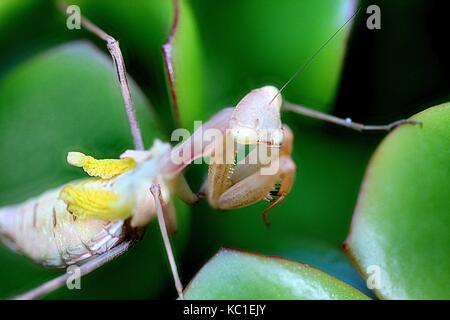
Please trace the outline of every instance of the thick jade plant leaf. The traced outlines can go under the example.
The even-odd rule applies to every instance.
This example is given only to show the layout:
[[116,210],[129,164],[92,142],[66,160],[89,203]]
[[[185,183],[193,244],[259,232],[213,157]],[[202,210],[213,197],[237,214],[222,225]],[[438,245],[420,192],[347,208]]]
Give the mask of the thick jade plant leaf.
[[[82,171],[69,166],[66,162],[67,151],[77,150],[99,157],[118,157],[125,149],[134,148],[115,72],[110,57],[105,55],[91,45],[83,42],[74,42],[55,48],[33,58],[9,72],[0,82],[0,149],[2,150],[0,172],[0,205],[13,204],[74,179],[86,176]],[[168,274],[165,257],[157,226],[154,221],[147,231],[145,239],[123,256],[82,279],[82,290],[61,289],[52,294],[51,298],[132,298],[155,297],[165,287]],[[62,272],[39,267],[27,259],[0,247],[0,262],[2,269],[0,276],[0,297],[4,298],[20,293]],[[132,91],[146,147],[150,147],[153,140],[158,134],[150,105],[134,82],[130,79]],[[186,206],[178,206],[180,228],[175,238],[178,249],[182,247],[187,235],[185,229],[188,219]]]
[[320,270],[350,285],[371,298],[375,298],[374,293],[368,288],[367,283],[358,272],[341,247],[316,239],[296,239],[293,237],[286,237],[282,243],[281,241],[270,250],[264,251],[264,254],[277,256],[303,263]]
[[422,122],[422,126],[402,126],[388,135],[376,151],[367,170],[356,207],[350,232],[345,244],[346,249],[362,273],[379,284],[376,294],[381,298],[388,299],[450,299],[450,293],[450,202],[449,193],[450,169],[450,104],[446,103],[426,110],[412,117],[412,119]]
[[369,298],[352,287],[321,271],[303,264],[279,258],[269,257],[226,249],[222,250],[203,267],[186,288],[185,299],[302,299],[321,300],[336,299],[340,300],[347,299],[356,300]]

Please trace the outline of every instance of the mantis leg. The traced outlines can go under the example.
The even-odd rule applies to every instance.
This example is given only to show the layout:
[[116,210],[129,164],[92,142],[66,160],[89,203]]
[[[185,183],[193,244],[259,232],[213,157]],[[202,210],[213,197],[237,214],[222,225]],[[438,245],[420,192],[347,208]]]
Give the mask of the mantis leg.
[[[277,173],[272,175],[266,175],[261,173],[261,170],[258,170],[232,186],[222,193],[218,202],[218,208],[225,210],[233,209],[251,205],[274,195],[284,198],[291,190],[295,174],[296,168],[290,157],[282,156],[279,161],[279,169]],[[272,206],[265,210],[264,215],[267,215],[267,211],[272,208],[281,201],[273,200]],[[277,182],[281,182],[278,190],[274,190],[275,186]]]
[[270,206],[265,209],[263,213],[263,220],[268,227],[270,224],[268,219],[268,215],[269,211],[282,202],[285,198],[290,192],[292,188],[294,182],[296,171],[296,166],[290,157],[283,156],[281,160],[280,169],[279,179],[280,183],[278,191],[273,194],[274,196],[278,196],[278,199],[271,198],[271,202]]
[[[187,139],[172,148],[171,152],[161,161],[166,164],[162,170],[164,174],[169,174],[173,176],[177,175],[196,159],[206,156],[208,156],[212,153],[217,142],[216,139],[223,135],[228,127],[229,121],[234,108],[225,108],[214,115],[198,129]],[[216,133],[217,136],[211,135],[208,140],[204,137],[209,133]],[[177,159],[177,162],[172,160]]]
[[160,186],[155,184],[150,187],[150,191],[154,198],[155,202],[156,211],[160,228],[166,251],[171,269],[179,299],[182,300],[184,299],[183,293],[183,289],[176,264],[175,259],[170,241],[167,230],[165,218],[171,214],[167,211],[168,207],[164,205],[164,202],[162,198]]
[[180,175],[176,176],[173,182],[175,186],[174,187],[174,191],[176,196],[181,200],[187,204],[191,205],[197,203],[199,199],[197,195],[193,192],[192,191],[185,178],[182,174],[178,174]]
[[[144,146],[142,136],[136,116],[136,112],[130,91],[127,78],[127,74],[123,57],[118,41],[82,15],[80,21],[82,26],[89,31],[107,43],[107,48],[110,53],[113,60],[121,91],[127,116],[136,150],[144,150]],[[61,0],[57,2],[57,4],[60,10],[65,14],[67,5]]]
[[251,164],[257,149],[255,149],[245,158],[236,165],[230,178],[232,185],[221,192],[215,205],[219,208],[226,210],[248,206],[265,199],[270,201],[271,205],[264,211],[263,217],[266,224],[268,224],[267,217],[267,212],[281,202],[291,190],[294,181],[296,170],[296,166],[291,157],[293,138],[292,132],[288,126],[283,125],[284,139],[279,157],[273,159],[270,166],[277,169],[272,173],[263,170],[266,168],[259,163]]
[[388,124],[384,125],[367,125],[355,122],[354,122],[349,118],[344,119],[321,112],[299,105],[289,102],[285,101],[283,105],[283,109],[289,111],[306,116],[312,118],[332,123],[358,131],[390,131],[395,128],[401,125],[406,124],[421,124],[418,122],[413,120],[405,119],[398,120]]
[[205,179],[197,193],[197,198],[198,196],[199,200],[205,198],[207,196],[208,190],[208,186],[209,184],[208,179]]
[[[127,240],[101,255],[94,257],[88,261],[79,266],[80,270],[80,277],[88,274],[107,263],[113,260],[124,253],[135,244],[136,240]],[[27,292],[17,296],[12,299],[17,300],[30,300],[37,299],[46,295],[62,287],[67,284],[67,280],[71,277],[71,273],[66,273],[49,281]]]
[[272,190],[278,178],[278,175],[263,175],[259,169],[258,171],[250,175],[232,186],[222,193],[218,201],[217,206],[219,209],[228,210],[248,206],[263,200]]
[[233,185],[232,177],[235,166],[235,159],[234,140],[228,140],[227,137],[220,137],[221,141],[219,142],[211,155],[210,164],[208,170],[208,191],[207,193],[209,202],[212,206],[220,208],[219,200],[222,194],[228,190]]

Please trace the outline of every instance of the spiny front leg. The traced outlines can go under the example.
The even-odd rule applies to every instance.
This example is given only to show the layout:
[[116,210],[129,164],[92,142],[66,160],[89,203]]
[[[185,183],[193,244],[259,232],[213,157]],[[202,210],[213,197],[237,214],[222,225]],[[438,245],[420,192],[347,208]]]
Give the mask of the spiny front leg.
[[259,169],[230,187],[220,196],[217,207],[224,210],[239,208],[251,205],[263,200],[268,200],[272,204],[263,212],[264,222],[268,225],[267,212],[281,202],[291,190],[294,181],[296,169],[295,164],[289,156],[282,156],[278,161],[278,170],[276,174],[270,175],[266,175]]
[[242,180],[233,185],[224,191],[220,196],[217,203],[217,207],[224,210],[228,210],[248,206],[263,200],[271,191],[278,180],[278,174],[272,175],[265,175],[261,173],[261,169],[256,171]]
[[[248,206],[263,200],[268,200],[272,204],[264,211],[263,216],[265,223],[268,225],[267,215],[269,211],[283,200],[291,190],[294,182],[296,170],[296,166],[291,157],[293,137],[292,132],[288,126],[283,125],[284,139],[280,152],[268,165],[264,166],[260,164],[248,164],[247,160],[251,159],[259,150],[255,149],[242,161],[237,164],[231,178],[232,185],[221,194],[218,200],[217,207],[226,210]],[[269,166],[272,168],[277,168],[275,172],[268,171]]]
[[[233,111],[230,120],[225,144],[221,146],[219,160],[226,160],[218,164],[214,163],[210,165],[208,177],[208,199],[212,206],[226,210],[247,206],[265,199],[273,199],[274,186],[279,182],[283,189],[282,200],[290,190],[295,172],[295,166],[290,158],[292,146],[292,133],[288,127],[282,127],[280,116],[280,109],[282,101],[277,89],[273,87],[267,86],[252,91],[241,100]],[[246,156],[243,163],[233,164],[227,156],[232,156],[235,163],[235,148],[231,148],[236,142],[242,147],[251,145],[256,148]],[[281,188],[276,190],[278,197]],[[213,152],[218,152],[216,148]]]
[[296,171],[296,166],[294,162],[291,158],[292,149],[293,145],[293,140],[294,136],[291,130],[287,125],[283,125],[284,136],[284,140],[283,145],[281,149],[281,156],[279,176],[279,183],[276,187],[274,191],[269,195],[268,200],[271,201],[271,205],[264,210],[263,215],[263,220],[268,227],[270,224],[268,220],[268,212],[284,200],[285,198],[290,192],[294,183]]
[[267,200],[273,203],[263,212],[264,222],[268,225],[267,217],[267,213],[284,199],[291,191],[295,176],[296,168],[295,164],[289,156],[282,156],[279,160],[275,160],[279,168],[276,174],[269,175],[263,173],[260,169],[234,184],[223,193],[219,198],[217,208],[227,210],[245,207],[263,200]]
[[229,134],[225,137],[222,137],[217,143],[212,154],[211,153],[210,164],[208,170],[208,200],[211,205],[216,208],[220,208],[219,200],[223,193],[231,187],[233,183],[232,181],[232,177],[235,167],[235,158],[234,141],[229,139]]
[[207,193],[209,202],[212,206],[216,208],[220,208],[220,204],[219,201],[223,193],[232,186],[232,182],[231,177],[234,165],[224,164],[214,164],[209,166],[208,173],[208,189]]
[[268,199],[271,203],[270,206],[265,209],[263,213],[263,220],[268,227],[270,224],[268,219],[268,215],[269,211],[282,202],[285,198],[290,192],[292,188],[295,178],[296,168],[295,164],[290,157],[283,156],[281,160],[280,166],[280,170],[278,182],[273,191],[269,195]]

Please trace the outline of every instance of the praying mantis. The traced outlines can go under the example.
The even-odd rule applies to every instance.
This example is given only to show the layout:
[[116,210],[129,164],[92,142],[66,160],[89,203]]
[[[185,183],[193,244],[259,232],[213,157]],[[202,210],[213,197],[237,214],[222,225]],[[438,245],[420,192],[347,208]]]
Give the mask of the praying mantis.
[[[82,274],[90,272],[128,249],[141,235],[145,227],[155,216],[158,220],[179,298],[183,299],[183,290],[169,240],[169,232],[176,228],[172,198],[176,196],[191,205],[200,199],[190,188],[182,174],[187,165],[199,157],[209,156],[211,160],[208,171],[208,177],[202,190],[211,206],[225,211],[250,205],[263,200],[270,201],[269,209],[273,208],[289,194],[295,179],[296,166],[291,158],[293,133],[281,120],[282,109],[338,124],[356,130],[390,130],[402,124],[415,122],[408,120],[401,120],[385,126],[368,126],[322,113],[282,100],[281,92],[288,84],[292,78],[280,89],[268,85],[251,91],[233,108],[223,109],[209,120],[187,140],[175,146],[156,140],[150,150],[144,150],[140,132],[128,86],[125,66],[118,42],[84,17],[82,23],[84,27],[104,40],[112,56],[135,144],[135,149],[126,151],[117,159],[98,160],[77,152],[69,152],[67,159],[69,164],[83,169],[91,177],[84,180],[70,182],[61,187],[47,192],[22,204],[10,206],[0,209],[0,237],[8,246],[41,264],[51,267],[63,267],[74,264],[81,264]],[[249,163],[236,161],[234,144],[266,147],[269,161]],[[65,283],[65,275],[18,298],[36,298]],[[213,129],[222,134],[214,141],[203,142],[203,130]],[[183,154],[183,162],[173,162],[174,156]],[[265,175],[263,169],[276,168]],[[245,159],[251,159],[252,151]],[[263,213],[267,220],[267,210]],[[194,150],[189,153],[183,150]],[[342,27],[351,20],[353,16]]]

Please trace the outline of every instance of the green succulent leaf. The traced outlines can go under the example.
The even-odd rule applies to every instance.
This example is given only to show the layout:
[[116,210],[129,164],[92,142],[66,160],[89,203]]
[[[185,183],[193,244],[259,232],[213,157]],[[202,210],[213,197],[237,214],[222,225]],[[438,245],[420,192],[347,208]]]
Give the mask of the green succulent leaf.
[[[0,170],[0,205],[13,204],[74,179],[85,177],[83,172],[66,164],[67,152],[76,150],[94,155],[99,158],[116,158],[126,149],[134,148],[114,68],[111,59],[86,42],[74,42],[46,51],[14,69],[0,81],[0,144],[2,163]],[[82,278],[82,290],[72,290],[62,289],[52,294],[51,298],[139,298],[157,295],[165,285],[168,273],[156,223],[154,222],[147,231],[145,239],[125,255],[90,275]],[[0,278],[0,297],[10,297],[53,277],[61,272],[48,270],[34,264],[27,259],[0,247],[0,260],[2,271]],[[131,78],[130,84],[146,146],[150,147],[153,139],[158,136],[150,105]],[[186,206],[177,206],[180,220],[176,241],[180,248],[186,239],[185,229],[188,221]]]
[[426,109],[411,118],[421,122],[422,126],[403,126],[396,129],[386,137],[375,153],[367,170],[353,219],[351,230],[345,245],[350,255],[360,270],[366,277],[370,277],[379,284],[376,294],[382,299],[450,299],[450,257],[449,253],[450,241],[450,200],[449,196],[450,164],[450,103]]
[[340,246],[335,245],[324,242],[317,239],[303,239],[299,240],[292,237],[286,237],[285,241],[278,246],[274,246],[272,250],[264,251],[265,254],[274,255],[300,262],[307,264],[324,272],[342,281],[360,291],[371,298],[375,298],[374,293],[368,288],[366,280],[362,278],[358,271],[353,265],[351,261]]
[[321,271],[303,264],[279,258],[269,257],[226,249],[222,250],[205,265],[194,278],[186,289],[185,294],[186,299],[323,299],[349,299],[353,300],[368,299],[363,293]]

